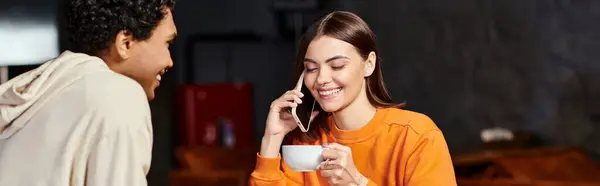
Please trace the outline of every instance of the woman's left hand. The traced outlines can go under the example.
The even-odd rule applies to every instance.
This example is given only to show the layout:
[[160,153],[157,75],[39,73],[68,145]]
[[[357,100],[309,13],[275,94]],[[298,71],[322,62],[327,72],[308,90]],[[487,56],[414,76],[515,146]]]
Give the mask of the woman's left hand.
[[353,162],[351,149],[349,147],[334,143],[323,145],[324,149],[322,153],[323,159],[327,161],[325,161],[318,166],[321,171],[321,176],[327,179],[331,185],[348,186],[359,186],[363,185],[366,178],[358,171]]

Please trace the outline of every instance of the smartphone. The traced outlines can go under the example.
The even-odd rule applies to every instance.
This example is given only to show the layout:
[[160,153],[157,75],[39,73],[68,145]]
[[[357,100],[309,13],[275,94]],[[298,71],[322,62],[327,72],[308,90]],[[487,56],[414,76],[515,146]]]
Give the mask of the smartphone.
[[304,84],[303,79],[304,81],[304,71],[300,76],[295,87],[295,90],[298,90],[305,96],[301,98],[303,104],[298,104],[297,108],[291,108],[291,113],[293,117],[297,123],[301,131],[306,132],[309,130],[311,122],[311,114],[315,111],[320,111],[320,105],[316,101],[309,90]]

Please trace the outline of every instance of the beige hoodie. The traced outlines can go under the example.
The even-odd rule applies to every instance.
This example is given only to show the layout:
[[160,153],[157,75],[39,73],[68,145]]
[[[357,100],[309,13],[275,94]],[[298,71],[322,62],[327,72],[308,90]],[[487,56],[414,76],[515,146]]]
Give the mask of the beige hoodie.
[[67,51],[56,58],[45,63],[38,68],[14,78],[0,86],[0,186],[131,186],[146,185],[145,177],[148,172],[151,160],[152,130],[149,105],[142,87],[136,82],[129,78],[111,71],[101,59],[82,54]]

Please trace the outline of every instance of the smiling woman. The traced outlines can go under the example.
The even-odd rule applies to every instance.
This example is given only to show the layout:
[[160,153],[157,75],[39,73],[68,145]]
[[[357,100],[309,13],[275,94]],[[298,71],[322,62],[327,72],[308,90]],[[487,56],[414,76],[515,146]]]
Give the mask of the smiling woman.
[[[328,14],[312,25],[302,38],[296,61],[296,79],[302,77],[304,84],[310,95],[304,95],[297,90],[288,91],[272,103],[268,117],[260,151],[257,155],[257,164],[250,181],[250,185],[434,185],[456,185],[452,163],[446,142],[442,133],[431,119],[425,115],[401,109],[405,105],[393,102],[385,87],[376,42],[375,35],[361,18],[349,12],[338,11]],[[296,107],[300,104],[305,104],[302,99],[307,96],[314,97],[321,108],[313,121],[314,126],[305,133],[297,130],[292,133],[291,145],[323,145],[322,157],[325,161],[320,164],[316,172],[296,172],[282,161],[279,151],[285,135],[294,130],[297,126],[285,107]]]

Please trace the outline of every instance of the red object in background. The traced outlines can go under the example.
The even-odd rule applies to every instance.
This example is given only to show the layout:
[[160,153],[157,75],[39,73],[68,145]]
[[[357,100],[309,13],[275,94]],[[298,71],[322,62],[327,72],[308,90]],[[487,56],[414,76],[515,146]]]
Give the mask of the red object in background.
[[227,119],[232,122],[235,139],[234,147],[245,147],[250,146],[253,141],[252,135],[253,131],[252,92],[251,86],[247,83],[238,83],[234,84],[226,83],[220,84],[196,84],[182,85],[178,87],[177,97],[178,105],[177,114],[179,117],[178,134],[180,146],[217,146],[221,145],[221,132],[220,119]]

